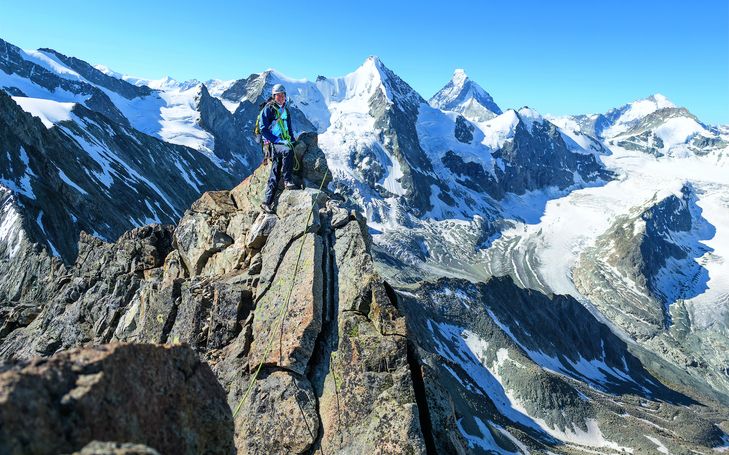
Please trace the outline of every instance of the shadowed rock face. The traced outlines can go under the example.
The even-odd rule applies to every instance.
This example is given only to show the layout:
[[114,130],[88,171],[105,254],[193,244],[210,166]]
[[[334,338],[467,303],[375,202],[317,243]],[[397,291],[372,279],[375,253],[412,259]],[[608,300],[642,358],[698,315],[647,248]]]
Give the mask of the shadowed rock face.
[[105,74],[84,61],[76,58],[67,56],[55,50],[42,47],[39,51],[51,54],[57,58],[66,65],[78,73],[84,78],[89,81],[119,94],[129,99],[151,95],[154,91],[146,86],[137,86],[118,78]]
[[[371,242],[363,219],[338,206],[327,194],[312,188],[283,192],[278,199],[274,216],[259,213],[258,205],[269,169],[261,167],[233,190],[206,193],[184,214],[177,228],[154,225],[131,230],[113,244],[82,234],[76,263],[51,285],[48,302],[39,306],[38,315],[23,327],[18,322],[0,341],[0,354],[7,362],[49,356],[62,349],[113,342],[187,344],[209,363],[227,394],[229,416],[236,408],[234,441],[238,453],[305,453],[320,448],[326,452],[373,453],[421,453],[425,450],[406,352],[406,327],[380,277],[375,272],[369,251]],[[297,177],[312,187],[311,179],[329,174],[314,137],[297,150],[305,170]],[[144,443],[163,453],[182,453],[162,449],[144,440],[115,439],[110,436],[107,441]],[[251,385],[249,398],[241,400]]]
[[[26,78],[33,83],[50,91],[61,90],[86,98],[84,105],[89,109],[99,113],[121,126],[129,126],[129,121],[112,102],[108,95],[98,88],[86,82],[73,80],[65,79],[53,73],[40,65],[23,58],[21,49],[1,39],[0,40],[0,70],[8,74],[16,74],[21,77]],[[124,81],[118,81],[117,88],[123,88],[128,95],[139,89]],[[104,75],[92,67],[91,71]],[[57,56],[62,55],[50,50],[45,50],[53,52]]]
[[456,119],[454,132],[456,139],[463,143],[470,143],[473,139],[473,134],[475,127],[466,120],[463,116],[459,115]]
[[610,174],[597,160],[594,155],[573,153],[568,148],[556,127],[547,121],[533,123],[530,132],[522,120],[517,124],[514,140],[506,142],[503,148],[494,153],[494,157],[504,163],[503,170],[500,166],[496,168],[496,178],[503,191],[518,194],[552,186],[562,189],[575,185],[575,175],[578,175],[586,182],[609,178]]
[[[588,249],[582,254],[574,272],[576,286],[595,303],[597,307],[613,321],[638,339],[646,339],[656,336],[672,325],[671,306],[678,301],[696,296],[707,290],[708,272],[695,260],[711,249],[700,242],[713,238],[716,229],[700,216],[702,211],[696,202],[697,197],[692,187],[688,185],[683,187],[680,195],[672,195],[643,207],[635,207],[630,214],[617,218],[611,227],[597,239],[594,247]],[[613,305],[617,301],[621,302],[620,309]]]
[[[704,452],[723,444],[721,425],[727,417],[725,404],[729,399],[696,382],[685,372],[622,340],[571,297],[557,296],[548,297],[537,292],[518,288],[509,278],[495,278],[486,283],[476,284],[460,280],[442,279],[399,295],[399,304],[406,316],[412,346],[411,361],[420,365],[415,371],[424,393],[419,409],[428,408],[423,427],[430,430],[437,453],[536,453],[582,453],[593,450],[603,453],[617,453],[620,447],[632,448],[635,453],[652,453],[656,447],[645,435],[657,438],[673,453]],[[580,440],[579,433],[591,433],[593,438]],[[656,430],[657,426],[670,429],[670,434]]]
[[204,191],[234,184],[232,178],[199,153],[186,147],[170,144],[133,130],[81,105],[76,105],[71,112],[79,121],[63,121],[49,130],[36,118],[25,112],[6,94],[0,90],[0,177],[6,186],[22,188],[16,195],[16,204],[24,219],[24,226],[31,241],[45,243],[49,250],[55,249],[68,265],[76,259],[78,238],[81,231],[94,232],[106,239],[116,239],[124,232],[149,220],[170,224]]
[[214,154],[221,160],[226,163],[227,170],[234,175],[249,175],[261,161],[262,153],[260,145],[255,143],[252,138],[252,124],[249,129],[247,121],[254,119],[257,113],[252,110],[245,112],[241,117],[237,117],[226,108],[220,100],[210,95],[204,83],[200,88],[200,94],[198,100],[198,109],[200,113],[200,127],[212,134],[215,139]]
[[[196,454],[200,453],[229,454],[233,451],[233,420],[225,399],[225,393],[207,364],[203,363],[190,348],[181,346],[168,347],[149,345],[133,345],[114,344],[68,351],[46,359],[37,359],[26,365],[0,374],[0,452],[16,454],[67,453],[81,449],[92,440],[109,441],[132,441],[150,446],[162,453]],[[81,453],[91,453],[88,447]]]

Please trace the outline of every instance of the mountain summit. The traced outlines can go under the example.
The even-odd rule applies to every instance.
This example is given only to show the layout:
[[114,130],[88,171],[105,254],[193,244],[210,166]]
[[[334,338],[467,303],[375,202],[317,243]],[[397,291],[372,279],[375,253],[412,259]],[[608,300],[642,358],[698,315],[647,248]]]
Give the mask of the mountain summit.
[[460,113],[470,120],[475,121],[485,121],[503,113],[502,111],[494,101],[490,94],[480,86],[469,78],[463,69],[456,69],[450,81],[429,100],[430,105],[436,108],[446,110],[455,111]]

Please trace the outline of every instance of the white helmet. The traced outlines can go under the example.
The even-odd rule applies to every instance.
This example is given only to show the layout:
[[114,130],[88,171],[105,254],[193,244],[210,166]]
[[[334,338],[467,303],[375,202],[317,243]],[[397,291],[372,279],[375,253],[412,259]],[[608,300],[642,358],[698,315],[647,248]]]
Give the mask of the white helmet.
[[286,93],[286,89],[285,88],[282,84],[275,84],[272,89],[272,95],[275,95],[279,93]]

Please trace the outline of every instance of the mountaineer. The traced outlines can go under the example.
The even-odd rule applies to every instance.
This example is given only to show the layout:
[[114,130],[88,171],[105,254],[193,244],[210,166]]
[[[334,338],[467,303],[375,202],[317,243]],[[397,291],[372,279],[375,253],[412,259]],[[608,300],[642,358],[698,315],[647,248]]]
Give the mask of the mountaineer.
[[264,148],[268,148],[271,161],[271,169],[265,192],[264,200],[260,207],[265,213],[273,213],[274,196],[281,177],[283,178],[286,191],[298,188],[293,182],[292,170],[294,157],[293,146],[293,131],[290,113],[287,106],[286,90],[282,84],[275,84],[272,89],[272,97],[265,105],[259,114],[258,123],[264,143]]

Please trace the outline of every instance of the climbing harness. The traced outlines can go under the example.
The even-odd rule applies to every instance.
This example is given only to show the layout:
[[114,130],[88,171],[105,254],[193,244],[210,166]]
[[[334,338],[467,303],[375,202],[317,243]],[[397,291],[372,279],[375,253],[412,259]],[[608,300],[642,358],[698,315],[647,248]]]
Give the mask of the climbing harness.
[[274,110],[276,114],[276,118],[277,124],[284,140],[286,144],[291,150],[294,156],[295,163],[293,171],[299,171],[300,167],[299,161],[294,151],[294,146],[292,142],[292,139],[289,133],[288,128],[284,125],[283,118],[282,114],[276,106],[273,106]]
[[[254,137],[256,142],[261,144],[262,153],[264,158],[272,158],[272,151],[273,145],[262,139],[260,125],[261,114],[264,107],[270,103],[271,103],[276,116],[276,124],[281,134],[281,138],[285,141],[285,145],[290,148],[294,156],[295,164],[292,171],[299,171],[301,166],[298,158],[294,152],[294,145],[288,129],[284,123],[284,118],[281,112],[270,99],[263,104],[256,118],[254,129]],[[268,153],[265,148],[266,144],[270,147]]]

